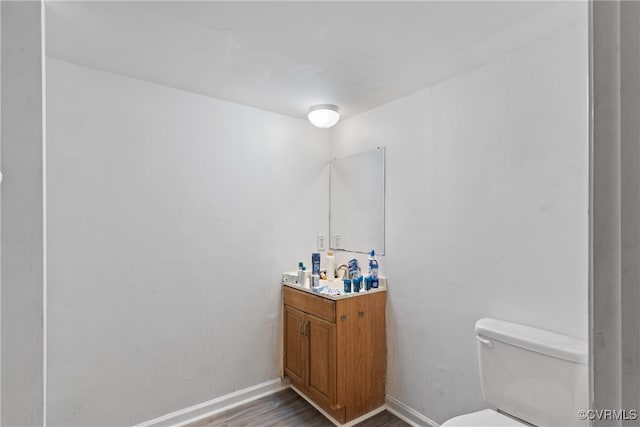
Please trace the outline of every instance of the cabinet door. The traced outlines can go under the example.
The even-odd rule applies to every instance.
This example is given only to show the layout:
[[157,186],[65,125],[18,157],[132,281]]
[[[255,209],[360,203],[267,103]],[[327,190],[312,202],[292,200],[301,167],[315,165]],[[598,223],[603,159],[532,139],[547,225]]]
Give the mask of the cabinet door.
[[290,378],[293,384],[304,388],[306,379],[306,343],[304,326],[305,324],[305,317],[304,313],[291,307],[286,304],[284,315],[284,368],[285,372]]
[[305,332],[309,341],[309,356],[308,381],[307,385],[309,394],[327,407],[333,407],[335,403],[336,391],[336,325],[311,315],[306,316]]

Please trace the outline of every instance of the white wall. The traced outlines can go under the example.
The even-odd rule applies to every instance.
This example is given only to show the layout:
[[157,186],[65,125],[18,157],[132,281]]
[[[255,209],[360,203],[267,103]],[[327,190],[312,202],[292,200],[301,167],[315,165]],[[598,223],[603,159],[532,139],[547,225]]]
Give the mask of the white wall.
[[49,58],[47,66],[48,212],[49,297],[48,302],[48,424],[53,425],[131,425],[280,376],[280,274],[286,268],[295,269],[299,256],[313,252],[316,233],[327,231],[329,133],[311,127],[308,122],[91,69]]
[[41,1],[4,1],[0,2],[2,42],[1,99],[1,168],[3,175],[1,198],[1,308],[1,382],[2,393],[0,426],[26,426],[43,424],[44,401],[43,390],[43,291],[44,245],[43,217],[44,213],[43,196],[43,122]]
[[486,316],[515,321],[586,338],[588,318],[588,86],[586,5],[576,3],[576,11],[583,23],[536,42],[485,66],[346,120],[332,130],[332,157],[340,157],[380,146],[387,146],[386,255],[381,261],[383,273],[389,277],[388,328],[388,394],[439,423],[456,415],[486,407],[481,395],[473,329],[475,321]]

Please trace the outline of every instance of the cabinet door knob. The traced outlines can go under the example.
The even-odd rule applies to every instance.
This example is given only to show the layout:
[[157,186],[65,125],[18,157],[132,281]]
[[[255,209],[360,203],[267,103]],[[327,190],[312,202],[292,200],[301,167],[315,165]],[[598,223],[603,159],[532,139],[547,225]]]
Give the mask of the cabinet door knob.
[[341,321],[345,321],[347,318],[347,316],[345,315],[341,315],[340,318]]
[[365,313],[364,311],[360,311],[358,314],[359,317],[364,317]]

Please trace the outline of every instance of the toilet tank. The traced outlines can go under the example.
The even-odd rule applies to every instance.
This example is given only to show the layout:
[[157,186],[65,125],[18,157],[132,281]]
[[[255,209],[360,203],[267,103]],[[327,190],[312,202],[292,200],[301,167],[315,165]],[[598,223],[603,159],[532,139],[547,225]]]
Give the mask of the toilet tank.
[[482,390],[484,398],[488,403],[503,412],[540,427],[555,426],[583,426],[587,423],[579,420],[576,413],[581,409],[588,409],[588,370],[587,341],[553,332],[497,319],[485,318],[478,321],[475,326]]

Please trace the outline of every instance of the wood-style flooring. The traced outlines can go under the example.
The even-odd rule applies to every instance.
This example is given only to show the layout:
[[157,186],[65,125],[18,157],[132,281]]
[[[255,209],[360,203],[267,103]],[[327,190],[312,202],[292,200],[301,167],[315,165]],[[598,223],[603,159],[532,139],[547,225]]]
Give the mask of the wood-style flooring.
[[[191,424],[185,427],[266,427],[270,426],[287,427],[331,427],[335,426],[310,404],[291,389],[286,389],[281,391],[217,414]],[[360,423],[356,427],[405,427],[409,425],[386,410]]]

